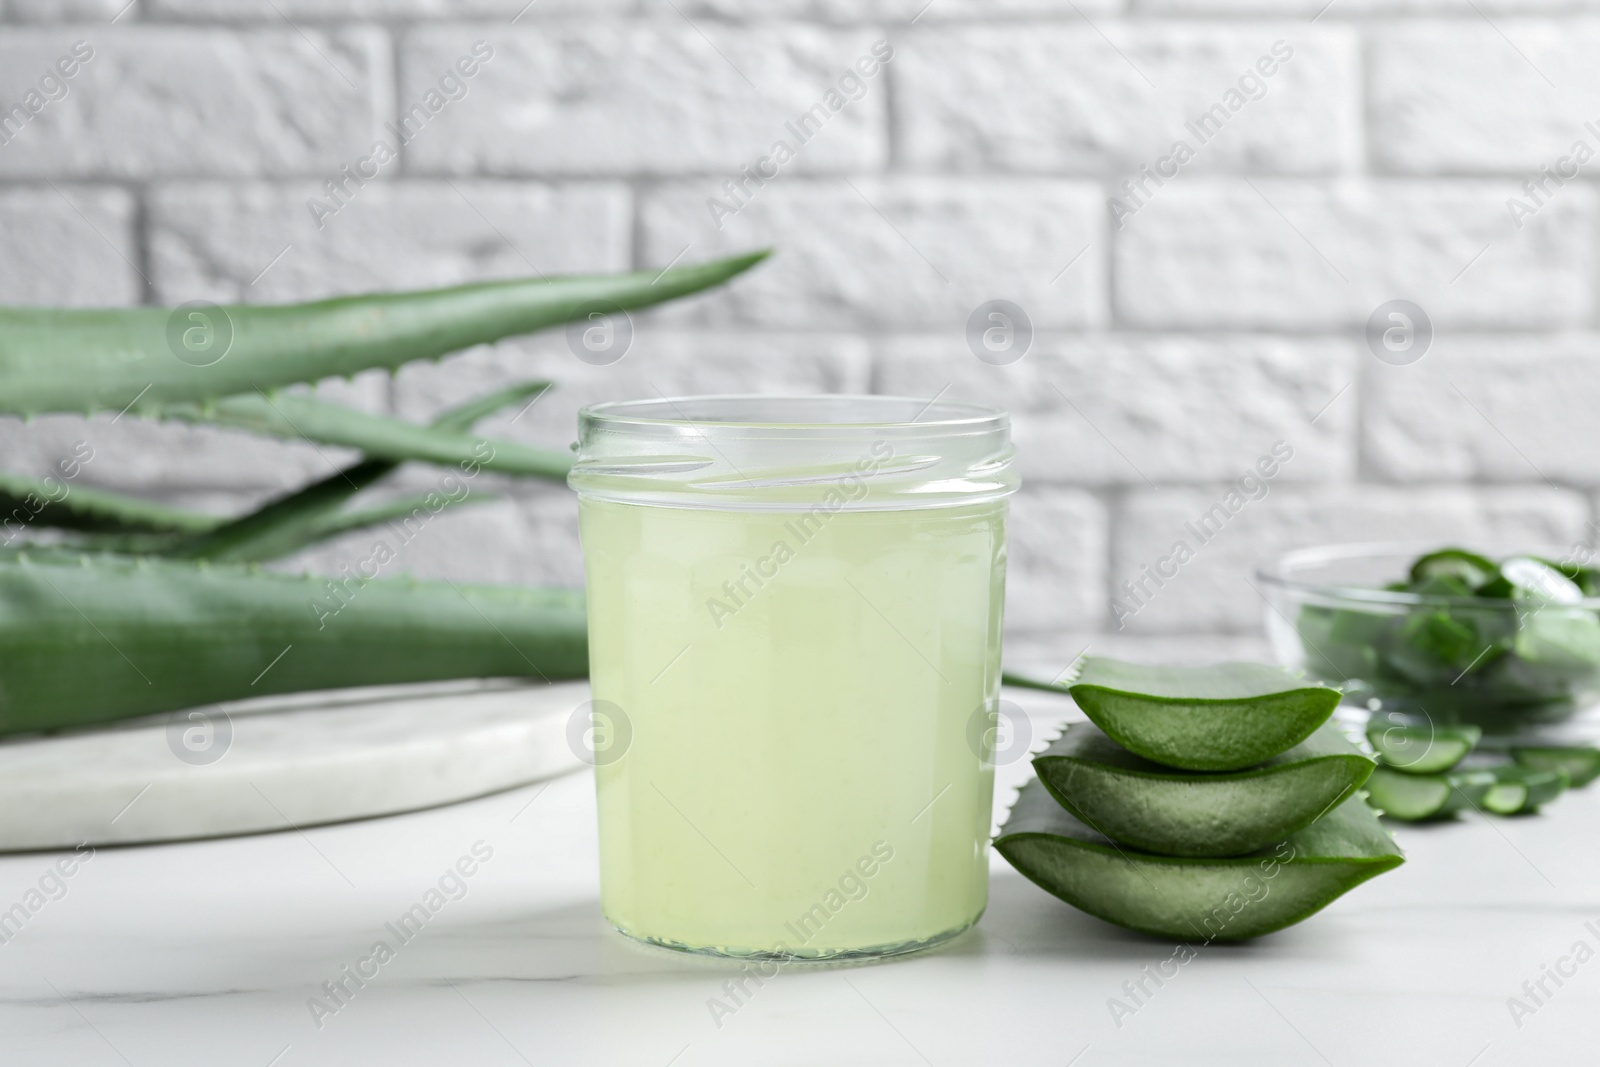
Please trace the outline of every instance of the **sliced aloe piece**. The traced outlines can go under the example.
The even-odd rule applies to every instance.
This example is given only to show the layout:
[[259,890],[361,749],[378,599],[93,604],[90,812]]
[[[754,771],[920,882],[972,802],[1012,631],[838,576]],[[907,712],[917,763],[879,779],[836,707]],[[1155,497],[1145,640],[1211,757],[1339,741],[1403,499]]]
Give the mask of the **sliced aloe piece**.
[[1249,770],[1210,774],[1176,771],[1127,751],[1092,724],[1074,724],[1032,761],[1042,784],[1073,816],[1112,838],[1148,852],[1187,857],[1239,856],[1276,844],[1307,825],[1355,791],[1373,770],[1373,762],[1354,748],[1334,726],[1324,725],[1305,741]]
[[1532,812],[1554,799],[1567,788],[1568,780],[1564,770],[1534,770],[1516,765],[1507,765],[1494,768],[1495,783],[1488,791],[1481,804],[1485,809],[1496,814],[1509,815]]
[[1025,786],[994,846],[1024,876],[1071,905],[1111,923],[1158,936],[1185,940],[1242,940],[1273,932],[1305,919],[1357,885],[1402,863],[1405,858],[1368,807],[1354,797],[1270,849],[1234,858],[1186,858],[1155,855],[1122,847],[1069,814],[1036,780]]
[[1411,581],[1419,583],[1431,578],[1446,577],[1460,580],[1471,590],[1480,587],[1497,576],[1499,572],[1495,562],[1481,555],[1459,548],[1446,548],[1422,556],[1413,565],[1410,572]]
[[1366,736],[1382,764],[1394,770],[1419,775],[1439,774],[1455,767],[1477,744],[1481,737],[1481,730],[1478,726],[1386,725],[1380,722],[1368,722]]
[[1249,663],[1226,663],[1203,667],[1147,666],[1101,657],[1087,657],[1069,692],[1088,717],[1117,743],[1137,754],[1164,765],[1192,770],[1235,770],[1255,765],[1300,743],[1327,719],[1342,696],[1337,689],[1305,680],[1281,668]]
[[1527,600],[1539,604],[1573,604],[1582,601],[1584,594],[1575,581],[1560,570],[1535,557],[1517,556],[1508,558],[1499,565],[1498,577],[1478,589],[1478,595]]
[[1570,788],[1579,788],[1587,785],[1600,775],[1600,748],[1589,746],[1524,746],[1511,748],[1511,755],[1518,765],[1534,770],[1560,770],[1567,772]]
[[1445,818],[1470,808],[1482,806],[1484,799],[1497,780],[1492,773],[1484,771],[1447,774],[1423,774],[1403,773],[1380,765],[1366,783],[1369,804],[1385,815],[1403,821],[1420,821]]

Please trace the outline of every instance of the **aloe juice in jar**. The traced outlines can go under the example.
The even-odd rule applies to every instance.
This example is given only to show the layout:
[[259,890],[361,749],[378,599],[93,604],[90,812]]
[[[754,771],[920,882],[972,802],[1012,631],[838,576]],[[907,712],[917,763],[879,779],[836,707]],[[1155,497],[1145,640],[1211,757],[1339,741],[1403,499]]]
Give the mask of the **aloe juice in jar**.
[[828,958],[898,952],[943,940],[976,922],[985,905],[993,778],[984,728],[998,695],[1007,495],[1015,486],[1004,414],[966,405],[934,405],[919,421],[909,418],[925,403],[891,398],[706,398],[610,405],[588,410],[573,485],[578,489],[586,567],[593,702],[614,747],[597,761],[602,910],[623,933],[667,946],[725,954]]

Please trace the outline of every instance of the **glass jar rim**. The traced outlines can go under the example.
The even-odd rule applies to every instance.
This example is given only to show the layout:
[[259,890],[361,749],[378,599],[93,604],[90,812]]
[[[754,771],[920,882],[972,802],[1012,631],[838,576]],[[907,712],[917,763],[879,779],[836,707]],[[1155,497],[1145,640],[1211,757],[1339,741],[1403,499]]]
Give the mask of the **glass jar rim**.
[[838,394],[792,395],[729,394],[614,401],[584,407],[579,414],[578,455],[567,481],[583,498],[676,507],[802,510],[822,505],[848,511],[959,506],[1007,496],[1017,488],[1009,415],[1001,409],[975,403],[878,395]]
[[880,430],[911,431],[920,436],[992,432],[1009,428],[1009,417],[1004,410],[984,404],[872,394],[816,394],[788,396],[764,394],[703,394],[603,402],[585,407],[579,411],[580,426],[602,425],[614,431],[651,433],[688,426],[700,433],[725,427],[729,432],[807,433],[826,436],[840,431]]

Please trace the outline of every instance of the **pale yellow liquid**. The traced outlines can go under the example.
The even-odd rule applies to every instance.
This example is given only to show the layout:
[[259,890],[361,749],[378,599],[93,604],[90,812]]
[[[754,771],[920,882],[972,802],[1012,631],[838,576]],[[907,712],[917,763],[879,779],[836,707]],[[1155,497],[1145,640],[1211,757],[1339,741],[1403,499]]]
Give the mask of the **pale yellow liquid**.
[[[993,776],[972,723],[998,696],[1005,551],[1005,502],[921,511],[838,512],[802,526],[798,513],[674,509],[584,500],[581,506],[593,696],[621,707],[631,730],[624,756],[597,766],[603,912],[623,933],[672,946],[725,953],[830,956],[903,950],[956,933],[976,921],[985,906]],[[781,563],[773,550],[781,541],[793,554]]]

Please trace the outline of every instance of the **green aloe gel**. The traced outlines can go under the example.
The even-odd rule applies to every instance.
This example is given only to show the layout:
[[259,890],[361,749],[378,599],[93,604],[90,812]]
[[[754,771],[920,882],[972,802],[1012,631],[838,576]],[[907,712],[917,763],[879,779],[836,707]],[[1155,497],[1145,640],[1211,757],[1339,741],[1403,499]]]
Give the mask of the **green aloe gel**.
[[1075,724],[1033,761],[1041,782],[1060,804],[1085,824],[1115,839],[1142,850],[1182,857],[1226,857],[1251,853],[1284,840],[1350,796],[1372,774],[1373,762],[1354,748],[1334,726],[1324,725],[1295,747],[1247,770],[1208,774],[1177,771],[1128,752],[1091,724]]
[[1203,667],[1146,666],[1103,657],[1087,657],[1069,692],[1086,715],[1118,744],[1150,760],[1173,767],[1205,771],[1236,770],[1257,764],[1303,741],[1329,717],[1342,696],[1337,689],[1311,682],[1280,668],[1248,663],[1229,663]]
[[1071,905],[1108,922],[1152,935],[1189,941],[1239,941],[1270,933],[1305,919],[1361,883],[1401,864],[1405,858],[1369,808],[1358,798],[1352,798],[1272,847],[1232,859],[1158,856],[1122,846],[1068,813],[1036,780],[1023,788],[994,846],[1024,876]]

